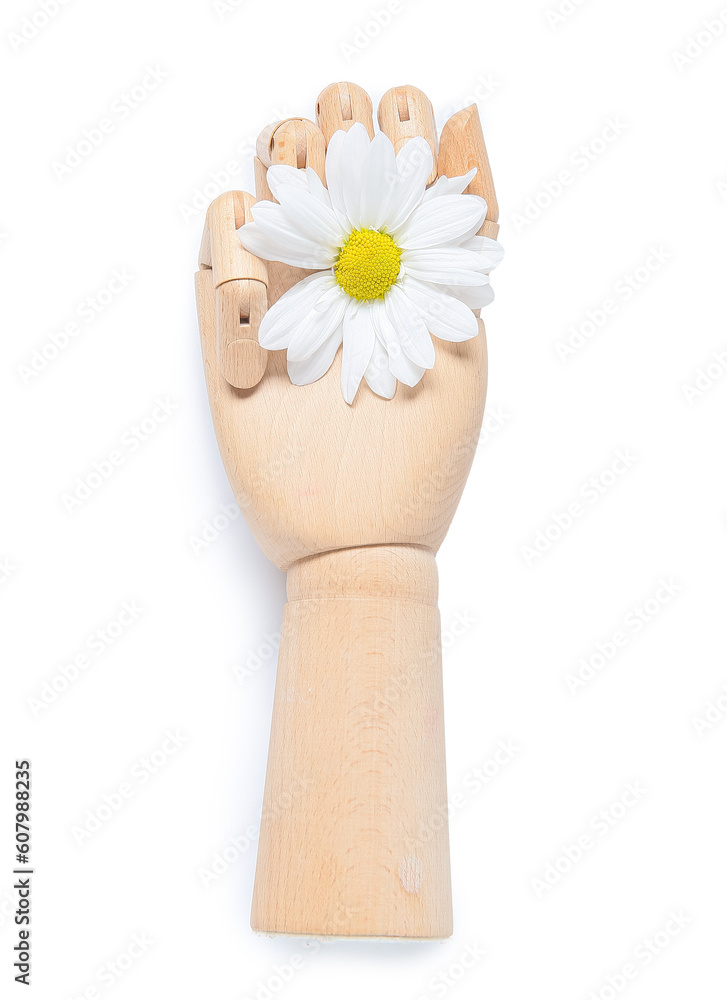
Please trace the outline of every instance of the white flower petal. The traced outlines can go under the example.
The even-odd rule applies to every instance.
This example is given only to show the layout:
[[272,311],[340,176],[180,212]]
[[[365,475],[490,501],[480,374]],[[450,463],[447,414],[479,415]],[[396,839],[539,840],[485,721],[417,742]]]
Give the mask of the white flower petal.
[[398,175],[393,145],[390,139],[380,131],[370,143],[363,162],[361,185],[360,208],[358,223],[361,228],[381,229],[388,212],[398,181]]
[[473,236],[468,240],[460,244],[463,249],[468,249],[481,255],[485,265],[482,269],[488,272],[498,266],[504,258],[504,247],[497,241],[487,237],[479,236]]
[[323,182],[315,170],[311,167],[307,167],[305,171],[309,189],[316,198],[331,207],[331,199],[328,191]]
[[278,214],[274,216],[266,214],[264,224],[259,222],[249,223],[237,230],[241,242],[250,252],[263,259],[278,261],[303,268],[320,270],[332,267],[335,260],[335,255],[295,232],[286,221],[279,206],[269,202],[263,202],[253,206],[253,214],[265,206],[277,210]]
[[461,285],[457,286],[443,285],[437,286],[450,295],[460,300],[471,309],[480,309],[490,304],[494,298],[494,292],[490,283],[479,286],[469,286]]
[[272,194],[278,200],[278,190],[285,185],[293,185],[302,189],[308,189],[309,186],[305,171],[297,169],[291,166],[282,164],[276,164],[269,167],[266,174],[266,180]]
[[396,234],[396,242],[402,249],[428,249],[459,241],[473,230],[476,232],[481,226],[486,214],[486,206],[483,199],[470,195],[444,195],[422,203],[411,214],[408,219]]
[[452,245],[456,245],[462,248],[469,249],[474,249],[474,247],[469,245],[476,236],[481,226],[474,226],[469,232],[465,233],[461,239],[454,241]]
[[[332,211],[312,197],[311,193],[302,191],[291,185],[284,185],[279,188],[280,197],[287,201],[287,205],[266,201],[257,202],[252,207],[252,214],[256,224],[275,243],[293,248],[299,245],[307,245],[315,247],[318,253],[326,253],[329,260],[332,256],[336,237],[332,234],[339,232],[338,227],[331,232],[326,224],[335,219],[335,215]],[[319,212],[325,216],[323,222],[315,222]]]
[[336,290],[332,290],[326,301],[317,303],[301,320],[295,329],[288,345],[287,357],[290,362],[300,362],[308,360],[328,339],[339,331],[350,300],[338,285]]
[[327,186],[333,209],[343,219],[346,215],[345,201],[343,191],[343,173],[341,165],[341,152],[347,133],[342,130],[337,130],[330,139],[327,149],[325,165]]
[[467,174],[455,177],[449,178],[442,176],[427,190],[424,196],[424,201],[444,195],[463,194],[477,173],[477,167],[473,167]]
[[407,275],[402,282],[404,292],[419,310],[430,333],[441,339],[454,342],[460,342],[477,336],[479,329],[477,319],[471,309],[462,302],[433,285],[421,282]]
[[367,383],[373,392],[386,399],[390,399],[394,396],[396,389],[396,379],[390,370],[387,352],[380,340],[376,336],[374,340],[372,356],[364,376]]
[[413,387],[419,383],[427,370],[426,368],[416,364],[402,351],[399,357],[395,359],[390,357],[390,369],[397,379],[408,386]]
[[340,325],[338,330],[330,337],[305,361],[295,362],[287,359],[287,368],[290,379],[296,385],[306,385],[319,379],[328,371],[334,359],[342,340],[342,328]]
[[487,283],[488,279],[481,267],[483,263],[479,255],[471,251],[456,247],[442,247],[429,250],[417,250],[405,251],[402,255],[402,262],[405,272],[424,281],[440,284],[482,285]]
[[371,143],[367,130],[363,124],[357,122],[346,133],[341,149],[339,165],[343,180],[343,198],[345,206],[345,213],[353,228],[361,228],[360,218],[361,196],[363,161]]
[[391,205],[384,222],[388,232],[392,235],[402,226],[416,206],[420,203],[425,193],[427,180],[432,170],[433,162],[432,150],[428,142],[420,136],[407,141],[395,158],[399,179],[392,197]]
[[428,330],[418,310],[406,296],[398,282],[390,289],[384,300],[387,315],[395,330],[404,353],[417,365],[424,368],[433,368],[435,357],[434,347]]
[[421,379],[427,369],[416,364],[403,352],[397,333],[388,316],[385,305],[383,300],[377,300],[373,305],[373,316],[377,337],[385,347],[388,357],[389,369],[396,379],[409,386],[415,386]]
[[292,185],[281,185],[278,189],[278,199],[284,215],[293,229],[303,236],[333,252],[338,250],[345,241],[345,237],[337,217],[333,210],[318,199],[308,190],[304,190]]
[[308,276],[290,288],[269,308],[261,322],[258,334],[259,345],[268,350],[278,350],[287,348],[296,326],[300,321],[332,287],[336,286],[335,278],[329,272]]
[[370,308],[356,304],[349,305],[343,321],[343,352],[341,376],[342,392],[347,403],[352,403],[358,390],[362,378],[368,367],[374,348],[375,332]]

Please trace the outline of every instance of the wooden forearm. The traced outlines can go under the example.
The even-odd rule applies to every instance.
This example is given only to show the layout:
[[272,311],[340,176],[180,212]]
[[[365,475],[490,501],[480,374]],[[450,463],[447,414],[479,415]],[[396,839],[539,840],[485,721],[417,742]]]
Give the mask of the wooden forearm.
[[289,604],[285,605],[251,923],[255,930],[288,934],[436,938],[448,937],[452,930],[441,665],[440,618],[436,605],[437,579],[433,553],[417,546],[395,545],[342,550],[301,560],[288,571]]

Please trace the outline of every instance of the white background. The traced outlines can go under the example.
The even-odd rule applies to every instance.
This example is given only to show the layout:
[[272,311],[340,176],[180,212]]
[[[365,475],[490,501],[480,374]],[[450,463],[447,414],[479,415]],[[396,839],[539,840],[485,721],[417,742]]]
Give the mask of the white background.
[[[727,152],[724,129],[727,35],[710,3],[584,0],[555,19],[556,3],[405,0],[375,38],[371,2],[243,2],[217,11],[212,0],[70,0],[23,45],[12,40],[39,6],[15,0],[3,4],[1,264],[3,285],[1,610],[4,617],[0,859],[0,979],[3,995],[25,995],[13,979],[11,792],[16,755],[33,759],[34,993],[39,998],[267,997],[495,998],[499,1000],[724,997],[727,698],[725,615],[727,353],[724,307]],[[494,275],[497,300],[486,312],[491,366],[487,426],[460,509],[439,557],[450,793],[464,796],[450,823],[456,935],[444,943],[314,945],[253,935],[248,923],[256,844],[243,839],[259,820],[284,578],[260,553],[240,517],[195,553],[192,542],[232,499],[212,431],[200,363],[192,285],[204,206],[221,188],[251,185],[251,142],[271,119],[311,113],[319,90],[340,78],[359,82],[378,100],[391,85],[413,83],[431,95],[440,123],[478,96],[499,197],[506,261]],[[123,464],[70,513],[62,500],[112,451],[122,449]],[[54,166],[106,116],[114,126],[97,148],[60,178]],[[78,829],[126,781],[134,794],[79,845]],[[92,650],[127,601],[144,610],[101,654]],[[50,704],[35,704],[69,664],[84,652],[89,664]],[[116,269],[132,276],[101,312],[88,312]],[[168,730],[182,742],[151,776],[142,761],[164,745]],[[114,101],[147,81],[147,99],[122,118]],[[153,414],[154,430],[132,451],[127,434]],[[575,864],[560,856],[585,834],[592,845]],[[224,852],[235,860],[212,881],[201,876]],[[501,739],[517,748],[504,766],[491,764]],[[590,335],[564,359],[560,355],[575,327]],[[591,678],[572,691],[580,660],[592,660]],[[619,449],[632,457],[621,475],[608,472]],[[124,958],[135,934],[147,943],[140,958]],[[487,952],[461,974],[466,947]],[[628,782],[638,786],[638,801],[620,805]],[[53,354],[67,323],[77,334]],[[563,512],[576,502],[581,513],[569,526]],[[174,407],[165,420],[157,398]]]

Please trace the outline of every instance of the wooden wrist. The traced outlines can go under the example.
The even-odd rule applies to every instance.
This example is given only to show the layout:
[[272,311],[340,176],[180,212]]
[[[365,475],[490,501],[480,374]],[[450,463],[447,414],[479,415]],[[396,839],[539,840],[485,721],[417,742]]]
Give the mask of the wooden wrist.
[[307,557],[290,566],[287,573],[287,595],[289,601],[329,597],[334,598],[348,597],[352,598],[373,597],[409,599],[436,606],[438,593],[438,576],[434,554],[423,546],[408,544],[386,544],[344,548]]

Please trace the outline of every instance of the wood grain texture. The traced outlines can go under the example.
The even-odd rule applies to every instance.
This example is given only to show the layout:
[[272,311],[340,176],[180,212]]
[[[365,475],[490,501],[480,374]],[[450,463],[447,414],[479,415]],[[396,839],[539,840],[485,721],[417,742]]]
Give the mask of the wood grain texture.
[[216,288],[216,314],[218,361],[222,375],[228,383],[238,388],[248,388],[258,383],[266,370],[268,355],[257,342],[260,324],[267,310],[267,286],[259,280],[242,279],[237,281],[229,280]]
[[477,174],[468,187],[465,193],[475,194],[485,199],[487,206],[486,219],[478,234],[496,239],[499,231],[499,209],[489,159],[486,148],[478,109],[476,105],[471,105],[451,117],[442,130],[439,172],[447,176],[455,176],[465,174],[473,167],[477,167]]
[[431,148],[433,156],[433,168],[427,183],[432,184],[438,175],[438,145],[436,124],[432,104],[419,88],[408,86],[391,88],[382,98],[378,108],[378,120],[381,129],[393,143],[397,154],[407,141],[417,135],[426,139]]
[[[251,390],[238,390],[224,378],[217,364],[214,291],[209,270],[197,273],[198,302],[208,392],[221,454],[238,502],[263,550],[273,562],[287,571],[296,561],[319,552],[370,544],[416,543],[436,552],[444,538],[460,498],[475,451],[484,407],[486,383],[486,346],[482,322],[480,336],[460,344],[438,341],[436,365],[415,388],[398,385],[394,404],[368,391],[360,391],[351,407],[343,401],[340,385],[340,352],[326,377],[308,386],[294,386],[288,377],[284,351],[270,352],[265,378]],[[275,301],[286,285],[289,270],[276,274],[271,267],[268,288],[269,302]]]
[[[205,375],[219,449],[239,505],[264,552],[288,574],[288,603],[285,607],[252,914],[252,925],[263,932],[378,937],[445,937],[451,933],[451,919],[437,578],[434,558],[456,510],[478,442],[487,384],[486,340],[482,321],[478,337],[460,344],[436,340],[436,364],[414,389],[399,383],[394,400],[381,399],[363,384],[351,407],[340,391],[340,351],[327,375],[309,386],[291,385],[283,351],[269,352],[265,376],[249,389],[231,385],[219,360],[219,291],[235,279],[217,285],[214,244],[212,229],[203,238],[196,288]],[[453,177],[476,165],[480,171],[471,188],[488,199],[488,226],[496,226],[497,206],[479,120],[467,108],[445,125],[437,162],[436,130],[429,100],[414,87],[390,90],[379,109],[379,120],[398,148],[416,134],[432,143],[439,172]],[[262,134],[255,165],[257,197],[272,198],[264,173],[271,162],[310,163],[324,177],[320,148],[338,128],[349,128],[358,117],[373,134],[370,98],[352,84],[334,84],[323,92],[316,107],[319,124],[279,123]],[[265,269],[269,305],[309,272],[270,262]]]
[[300,118],[292,118],[272,125],[263,131],[257,141],[257,157],[265,167],[275,164],[284,164],[300,169],[310,166],[323,178],[325,173],[325,154],[326,144],[321,130],[311,120]]
[[275,201],[267,183],[267,168],[257,155],[254,158],[254,173],[256,197],[258,201],[263,200]]
[[268,355],[257,343],[259,327],[268,307],[267,294],[268,273],[266,263],[245,249],[238,238],[237,229],[252,219],[251,209],[255,200],[249,193],[227,192],[219,196],[208,209],[200,254],[200,266],[211,268],[216,300],[217,355],[221,374],[232,385],[238,388],[248,388],[261,380],[267,366]]
[[326,145],[337,130],[347,131],[357,122],[363,123],[372,139],[374,135],[373,116],[373,107],[371,99],[364,89],[350,82],[340,82],[329,86],[322,91],[316,102],[316,120],[324,136]]
[[[390,594],[392,551],[382,552],[386,566],[378,573],[376,548],[319,558],[305,573],[312,597],[299,590],[285,607],[252,910],[252,928],[264,931],[318,935],[431,938],[448,937],[452,931],[439,615],[431,587],[433,555],[401,546],[396,556],[398,581],[405,596]],[[357,589],[366,578],[375,596],[340,596],[339,589]],[[335,596],[321,596],[328,588]]]
[[244,248],[237,234],[237,229],[252,219],[251,209],[255,202],[252,195],[241,192],[225,192],[212,202],[208,210],[207,221],[209,232],[211,258],[215,287],[227,281],[239,279],[253,279],[267,284],[267,263]]

